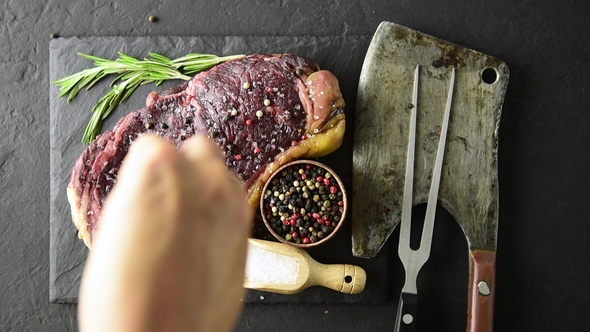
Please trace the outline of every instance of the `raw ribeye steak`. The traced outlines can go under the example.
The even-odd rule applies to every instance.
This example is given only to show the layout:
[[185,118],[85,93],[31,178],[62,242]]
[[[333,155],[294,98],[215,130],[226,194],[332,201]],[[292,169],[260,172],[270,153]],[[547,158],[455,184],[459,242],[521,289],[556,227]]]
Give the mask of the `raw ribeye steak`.
[[314,61],[295,55],[265,55],[257,54],[224,63],[197,75],[190,81],[162,93],[151,92],[147,98],[145,107],[130,113],[118,121],[112,130],[99,135],[85,150],[75,162],[67,190],[73,221],[86,245],[90,248],[93,233],[98,226],[103,203],[116,182],[118,171],[133,141],[145,133],[154,133],[167,139],[180,148],[185,140],[194,135],[205,135],[217,143],[224,153],[227,167],[236,173],[242,181],[246,191],[246,199],[253,208],[257,208],[262,187],[272,172],[291,160],[323,156],[337,149],[341,144],[345,128],[344,103],[336,77],[326,70],[321,70]]

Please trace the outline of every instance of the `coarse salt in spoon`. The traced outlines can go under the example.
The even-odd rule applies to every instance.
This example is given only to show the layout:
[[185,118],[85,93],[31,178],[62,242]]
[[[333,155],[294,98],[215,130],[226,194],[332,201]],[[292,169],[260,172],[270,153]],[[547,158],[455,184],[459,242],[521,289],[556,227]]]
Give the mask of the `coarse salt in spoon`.
[[323,264],[319,263],[309,256],[305,250],[296,248],[287,244],[255,239],[248,239],[248,254],[244,282],[244,288],[254,289],[283,294],[296,294],[311,286],[323,286],[342,293],[351,294],[356,294],[363,291],[366,283],[366,273],[361,267],[347,264]]

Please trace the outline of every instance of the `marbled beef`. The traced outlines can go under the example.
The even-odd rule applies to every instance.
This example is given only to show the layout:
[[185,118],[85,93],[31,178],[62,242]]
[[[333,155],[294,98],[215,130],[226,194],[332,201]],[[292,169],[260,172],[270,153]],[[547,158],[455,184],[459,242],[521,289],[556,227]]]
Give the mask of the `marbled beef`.
[[259,54],[224,63],[195,76],[192,80],[160,94],[153,92],[147,98],[146,107],[132,112],[118,121],[113,129],[98,136],[85,150],[75,163],[67,190],[73,220],[79,231],[80,238],[90,247],[93,232],[99,224],[101,207],[116,181],[119,168],[132,142],[144,133],[154,133],[172,141],[178,149],[186,139],[194,135],[205,135],[215,141],[225,153],[226,165],[240,177],[247,191],[246,198],[253,208],[257,207],[262,186],[272,172],[285,163],[295,159],[317,157],[330,153],[340,146],[344,131],[344,104],[336,77],[309,59],[293,55],[263,55]]

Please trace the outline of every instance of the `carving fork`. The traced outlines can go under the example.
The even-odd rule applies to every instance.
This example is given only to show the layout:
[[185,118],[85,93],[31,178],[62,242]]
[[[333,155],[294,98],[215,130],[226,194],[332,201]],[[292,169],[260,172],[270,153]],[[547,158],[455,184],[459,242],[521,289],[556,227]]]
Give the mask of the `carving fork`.
[[424,224],[419,249],[415,250],[411,249],[410,244],[411,217],[413,190],[413,178],[416,128],[419,64],[415,70],[413,89],[409,139],[408,147],[400,229],[400,237],[398,249],[398,253],[405,270],[405,282],[400,297],[396,319],[395,332],[415,331],[417,304],[417,277],[421,268],[428,259],[430,254],[436,208],[443,160],[455,78],[455,68],[452,69],[450,85],[448,93],[435,164],[433,171]]

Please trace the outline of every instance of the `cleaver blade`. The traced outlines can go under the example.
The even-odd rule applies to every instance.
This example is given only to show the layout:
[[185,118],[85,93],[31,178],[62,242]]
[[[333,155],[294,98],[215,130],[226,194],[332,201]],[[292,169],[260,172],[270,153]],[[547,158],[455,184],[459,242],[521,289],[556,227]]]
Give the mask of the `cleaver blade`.
[[356,106],[353,146],[352,194],[351,207],[352,229],[352,252],[355,257],[371,258],[376,256],[400,221],[404,182],[410,113],[412,106],[412,92],[413,72],[418,64],[421,68],[419,100],[420,107],[417,117],[413,205],[427,202],[429,188],[446,96],[446,84],[451,67],[456,69],[456,82],[440,186],[438,204],[450,212],[465,233],[469,249],[470,272],[468,326],[469,331],[491,331],[495,279],[495,259],[498,219],[498,173],[497,169],[498,131],[501,112],[509,77],[509,68],[500,60],[391,22],[382,22],[376,31],[367,52],[360,75]]

